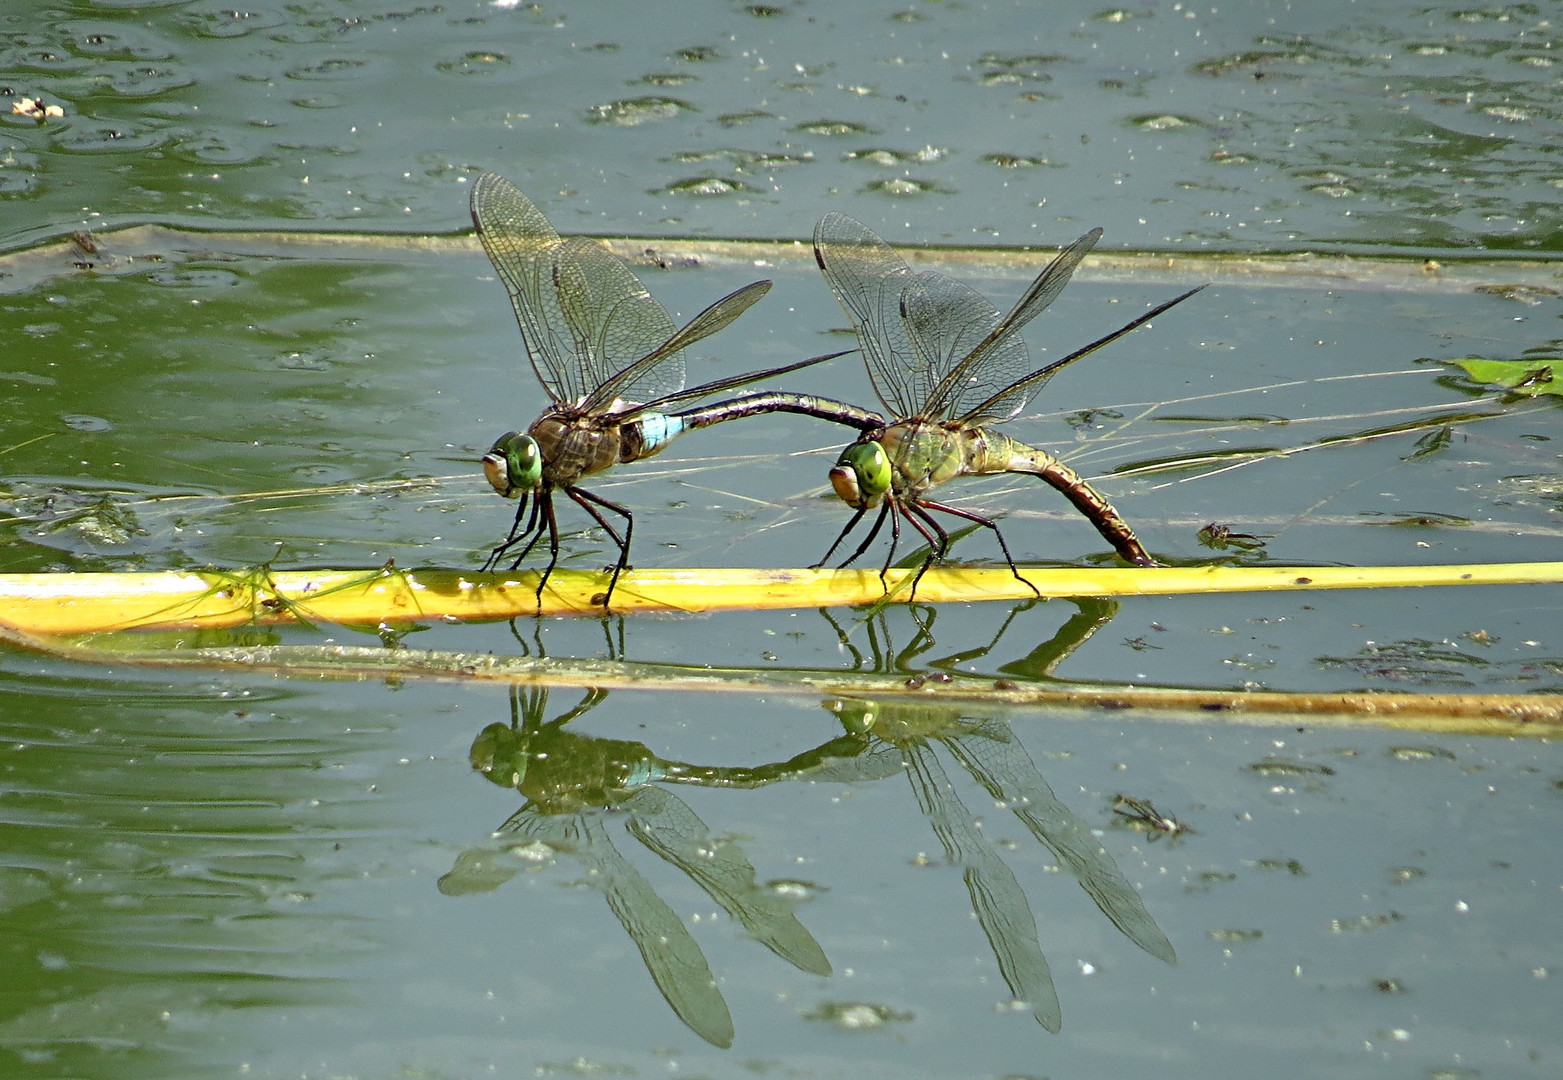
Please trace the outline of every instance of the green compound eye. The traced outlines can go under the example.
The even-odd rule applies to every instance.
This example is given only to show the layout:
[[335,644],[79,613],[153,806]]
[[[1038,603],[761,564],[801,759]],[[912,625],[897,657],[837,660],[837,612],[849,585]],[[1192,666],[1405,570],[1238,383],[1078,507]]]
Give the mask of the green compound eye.
[[474,770],[501,787],[519,788],[525,778],[529,761],[525,739],[506,724],[494,723],[482,730],[469,751],[469,760]]
[[835,467],[830,472],[831,485],[841,499],[855,509],[863,509],[874,505],[890,489],[892,476],[891,464],[881,445],[876,441],[854,443],[842,452]]
[[512,431],[500,437],[482,459],[484,474],[493,488],[505,498],[517,498],[524,492],[534,490],[541,484],[542,454],[536,441],[530,435]]

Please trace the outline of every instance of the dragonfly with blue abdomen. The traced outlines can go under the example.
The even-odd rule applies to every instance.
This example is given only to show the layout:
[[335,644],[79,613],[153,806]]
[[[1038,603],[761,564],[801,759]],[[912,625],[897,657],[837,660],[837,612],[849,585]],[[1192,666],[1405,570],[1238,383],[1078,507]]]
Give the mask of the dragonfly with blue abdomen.
[[[831,353],[773,369],[745,373],[685,388],[683,350],[731,324],[770,289],[770,281],[754,282],[715,302],[679,330],[637,277],[605,247],[587,238],[562,239],[531,201],[504,178],[489,172],[475,182],[469,202],[478,237],[509,295],[533,369],[552,403],[528,429],[501,435],[481,461],[488,481],[499,494],[520,502],[507,540],[493,549],[483,569],[491,569],[518,547],[514,569],[546,534],[550,558],[537,583],[539,597],[560,555],[559,529],[551,495],[560,489],[608,533],[619,553],[601,602],[605,608],[629,557],[634,518],[629,509],[579,487],[580,479],[618,464],[653,456],[683,432],[760,413],[795,412],[865,430],[884,424],[876,413],[804,393],[757,392],[698,408],[672,413],[673,407],[819,363],[844,353]],[[603,515],[605,510],[623,519],[623,534]]]
[[850,317],[874,388],[892,418],[888,425],[867,430],[843,452],[829,475],[835,492],[856,511],[821,561],[827,561],[870,508],[880,512],[864,541],[843,566],[863,555],[889,517],[892,540],[884,570],[892,564],[903,517],[921,534],[931,550],[912,582],[947,553],[950,537],[930,513],[937,510],[992,530],[1016,578],[1021,577],[1000,531],[992,519],[928,499],[931,489],[956,477],[1016,473],[1036,476],[1063,494],[1127,562],[1143,566],[1158,565],[1111,504],[1072,469],[1048,453],[995,431],[992,425],[1019,413],[1054,372],[1132,331],[1197,292],[1202,285],[1153,308],[1117,330],[1034,371],[1020,329],[1054,302],[1103,230],[1090,230],[1053,259],[1006,315],[967,285],[930,270],[916,273],[875,233],[847,215],[831,212],[821,219],[813,235],[816,261],[836,297]]

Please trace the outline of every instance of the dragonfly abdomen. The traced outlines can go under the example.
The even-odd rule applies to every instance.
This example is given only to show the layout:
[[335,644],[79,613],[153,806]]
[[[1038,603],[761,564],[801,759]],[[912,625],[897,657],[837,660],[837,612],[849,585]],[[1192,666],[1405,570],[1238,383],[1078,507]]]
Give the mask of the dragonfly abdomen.
[[986,453],[995,465],[1007,460],[1007,464],[983,470],[990,473],[1007,472],[1035,475],[1065,496],[1076,509],[1091,522],[1101,536],[1109,541],[1124,560],[1140,566],[1160,565],[1145,549],[1131,528],[1110,503],[1073,469],[1048,453],[987,429],[980,429],[985,437]]
[[805,415],[865,431],[882,426],[883,418],[876,413],[845,403],[812,395],[787,392],[755,392],[708,406],[690,410],[665,418],[683,425],[678,432],[709,426],[713,424],[760,414],[778,412]]
[[624,437],[620,460],[626,462],[651,455],[661,450],[667,443],[689,429],[690,425],[681,416],[656,412],[646,412],[636,420],[624,425]]

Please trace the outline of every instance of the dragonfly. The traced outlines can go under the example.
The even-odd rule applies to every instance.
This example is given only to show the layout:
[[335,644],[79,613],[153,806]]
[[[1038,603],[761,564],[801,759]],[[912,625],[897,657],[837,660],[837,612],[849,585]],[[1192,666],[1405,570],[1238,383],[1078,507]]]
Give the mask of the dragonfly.
[[[845,355],[838,351],[772,369],[738,374],[685,389],[684,350],[731,324],[771,288],[770,281],[753,282],[716,301],[679,329],[634,273],[605,247],[587,238],[561,239],[540,210],[507,179],[487,172],[471,188],[470,207],[477,234],[510,298],[531,365],[551,403],[526,431],[505,432],[481,459],[486,479],[500,495],[520,501],[510,533],[490,554],[482,569],[490,570],[519,548],[509,568],[517,568],[546,534],[550,557],[536,584],[539,598],[559,559],[560,543],[553,493],[561,490],[604,530],[619,550],[606,591],[595,598],[605,609],[628,561],[635,520],[629,509],[578,486],[580,480],[614,465],[651,457],[684,432],[762,412],[799,413],[865,430],[884,423],[879,414],[817,396],[782,392],[757,392],[676,413],[674,407]],[[608,518],[611,513],[622,523],[622,533]]]
[[1075,471],[1055,457],[995,430],[993,425],[1018,414],[1056,371],[1120,338],[1198,292],[1203,284],[1151,309],[1111,333],[1033,371],[1021,329],[1056,300],[1087,253],[1103,235],[1099,227],[1088,232],[1053,258],[1006,315],[971,287],[934,271],[915,272],[872,230],[845,214],[830,212],[819,221],[812,240],[816,260],[830,288],[851,319],[875,392],[892,418],[888,425],[866,430],[842,452],[829,477],[835,493],[855,511],[820,563],[825,564],[871,508],[880,510],[864,540],[843,566],[851,565],[867,550],[889,518],[892,547],[880,574],[888,573],[899,540],[902,517],[924,538],[930,551],[911,582],[912,590],[931,564],[944,558],[952,539],[932,513],[943,513],[992,530],[1014,576],[1024,581],[994,520],[929,498],[933,488],[957,477],[1012,473],[1034,475],[1064,495],[1126,562],[1141,566],[1159,566],[1113,506]]

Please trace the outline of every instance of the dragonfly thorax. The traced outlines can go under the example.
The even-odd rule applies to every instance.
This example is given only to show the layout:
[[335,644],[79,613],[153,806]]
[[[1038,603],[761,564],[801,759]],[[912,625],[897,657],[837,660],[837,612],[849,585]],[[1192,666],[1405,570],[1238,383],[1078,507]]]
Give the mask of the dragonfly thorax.
[[896,499],[914,499],[931,488],[961,474],[982,444],[983,429],[959,428],[924,420],[909,420],[869,432],[844,450],[829,475],[833,489],[842,500],[858,511],[876,506],[888,492]]
[[891,468],[891,486],[898,497],[913,498],[961,474],[972,454],[974,441],[980,441],[980,430],[922,420],[910,420],[889,426],[879,435]]
[[550,411],[531,425],[528,433],[535,440],[541,455],[540,482],[550,487],[565,487],[575,484],[581,477],[602,471],[620,462],[643,456],[638,424],[633,421],[620,422],[611,417]]

